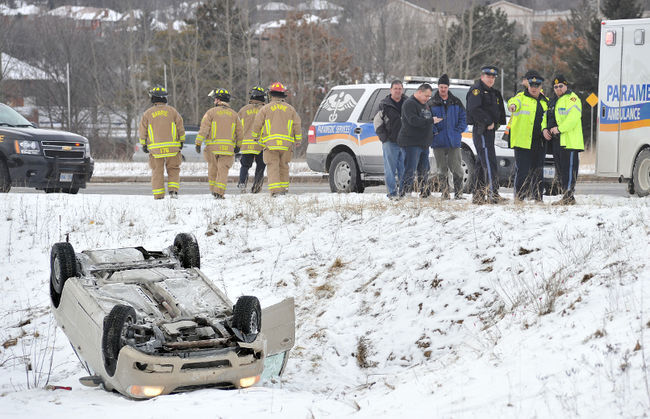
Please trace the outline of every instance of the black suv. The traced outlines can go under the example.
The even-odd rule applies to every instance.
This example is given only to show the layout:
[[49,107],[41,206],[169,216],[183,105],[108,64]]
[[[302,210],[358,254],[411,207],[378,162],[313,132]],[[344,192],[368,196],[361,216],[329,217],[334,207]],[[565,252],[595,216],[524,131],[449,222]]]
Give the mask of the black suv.
[[8,193],[12,186],[31,187],[48,192],[63,192],[76,194],[80,188],[85,188],[92,175],[94,168],[94,162],[90,155],[89,140],[79,135],[63,131],[39,129],[7,105],[0,103],[0,192]]

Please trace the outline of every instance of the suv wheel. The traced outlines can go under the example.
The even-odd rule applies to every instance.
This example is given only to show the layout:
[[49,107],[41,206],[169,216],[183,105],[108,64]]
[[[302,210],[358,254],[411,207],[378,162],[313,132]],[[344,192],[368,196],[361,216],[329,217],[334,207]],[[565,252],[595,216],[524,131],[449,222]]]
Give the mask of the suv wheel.
[[120,349],[125,346],[131,332],[129,326],[135,324],[137,320],[136,313],[133,307],[125,305],[117,305],[112,308],[110,313],[104,318],[102,340],[102,350],[106,372],[112,377],[115,373]]
[[330,166],[329,175],[329,180],[331,192],[340,193],[359,192],[363,192],[364,188],[360,178],[360,174],[356,163],[353,157],[346,152],[340,152],[334,157]]
[[173,247],[173,253],[179,260],[183,268],[200,268],[200,255],[198,243],[194,235],[187,233],[180,233],[175,236]]
[[0,193],[8,193],[11,188],[11,181],[9,172],[8,167],[6,161],[2,158],[0,158]]
[[646,148],[640,152],[635,161],[633,172],[633,189],[639,197],[642,197],[650,195],[650,149]]
[[475,159],[471,151],[463,148],[461,150],[461,165],[463,172],[463,191],[466,193],[472,193],[473,189],[475,173],[475,163],[476,165]]
[[236,303],[233,312],[232,327],[242,332],[245,342],[249,343],[254,341],[261,330],[261,309],[259,301],[255,296],[241,296]]
[[52,301],[55,307],[58,307],[64,285],[68,278],[75,277],[77,273],[76,256],[72,245],[67,242],[59,242],[52,246],[50,259],[51,263],[50,288],[50,293]]

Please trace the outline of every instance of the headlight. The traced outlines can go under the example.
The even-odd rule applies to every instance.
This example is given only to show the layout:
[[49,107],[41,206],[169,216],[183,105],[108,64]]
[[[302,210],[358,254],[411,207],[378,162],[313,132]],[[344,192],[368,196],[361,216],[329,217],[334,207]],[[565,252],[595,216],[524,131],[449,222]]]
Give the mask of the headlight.
[[90,143],[88,142],[86,143],[85,144],[85,155],[86,157],[90,157]]
[[258,376],[247,377],[243,378],[240,379],[240,386],[243,388],[250,387],[259,382],[260,378],[259,374]]
[[127,390],[130,394],[136,397],[155,397],[159,395],[163,392],[164,388],[163,386],[131,385]]
[[40,149],[38,141],[28,140],[16,140],[15,145],[16,153],[21,154],[32,154],[30,155],[40,154]]

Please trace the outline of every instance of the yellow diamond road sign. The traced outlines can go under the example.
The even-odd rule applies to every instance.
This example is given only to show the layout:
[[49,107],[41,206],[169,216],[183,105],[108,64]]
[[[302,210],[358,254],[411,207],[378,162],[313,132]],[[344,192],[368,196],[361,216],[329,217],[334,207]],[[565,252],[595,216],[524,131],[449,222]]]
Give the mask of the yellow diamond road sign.
[[592,93],[586,98],[586,102],[592,107],[596,106],[598,102],[598,97],[593,93]]

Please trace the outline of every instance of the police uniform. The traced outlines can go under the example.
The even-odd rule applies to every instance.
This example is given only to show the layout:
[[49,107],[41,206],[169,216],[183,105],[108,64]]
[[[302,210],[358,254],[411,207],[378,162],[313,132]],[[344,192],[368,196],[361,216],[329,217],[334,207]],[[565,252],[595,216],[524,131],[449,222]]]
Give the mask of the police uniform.
[[[515,199],[522,200],[529,196],[538,201],[542,201],[543,191],[542,181],[543,177],[543,169],[546,146],[542,133],[546,126],[546,112],[548,105],[548,99],[540,92],[537,98],[531,95],[528,88],[523,92],[519,93],[508,101],[508,107],[515,106],[510,122],[511,126],[510,135],[510,147],[514,149],[515,161],[515,172],[514,187]],[[544,80],[538,73],[533,71],[529,76],[528,81],[530,87],[540,87]]]
[[229,169],[233,166],[235,145],[241,140],[243,132],[242,124],[237,114],[229,105],[230,95],[226,89],[217,89],[208,95],[217,99],[215,107],[208,110],[203,116],[200,128],[195,141],[197,151],[200,151],[201,145],[205,142],[204,158],[208,163],[208,176],[210,190],[215,198],[223,198],[225,193]]
[[259,139],[260,144],[264,147],[264,161],[267,165],[268,187],[272,196],[283,195],[287,193],[289,185],[289,163],[292,157],[292,149],[295,144],[299,144],[302,140],[301,129],[301,120],[295,109],[285,101],[286,89],[281,83],[275,83],[270,87],[271,101],[261,108],[255,119],[252,129],[252,136]]
[[165,195],[164,174],[166,169],[168,177],[167,188],[171,197],[176,197],[180,186],[180,167],[182,160],[181,149],[185,140],[185,132],[182,118],[175,108],[166,104],[167,91],[161,87],[155,87],[150,92],[153,106],[146,110],[143,115],[139,127],[139,141],[145,151],[149,153],[149,165],[152,171],[151,182],[154,199],[162,199]]
[[[563,195],[562,199],[553,204],[575,204],[574,192],[579,166],[579,152],[584,150],[584,141],[582,129],[582,105],[581,100],[576,93],[568,89],[563,95],[553,99],[548,110],[548,130],[556,126],[559,131],[559,136],[553,136],[553,153],[562,187]],[[560,84],[569,85],[564,75],[556,75],[553,80],[554,85]]]
[[[490,202],[497,202],[500,198],[498,192],[499,186],[494,141],[495,143],[495,132],[499,126],[506,123],[503,99],[500,91],[492,87],[489,87],[479,79],[469,90],[467,94],[467,116],[468,124],[473,124],[472,135],[479,163],[476,167],[474,183],[474,202],[481,203],[485,198],[485,193]],[[498,69],[493,66],[485,66],[480,69],[483,74],[498,76]],[[494,123],[492,130],[487,128]]]
[[241,165],[238,186],[243,193],[248,179],[248,173],[254,161],[256,165],[254,179],[251,192],[256,193],[260,191],[263,183],[266,166],[263,159],[263,152],[262,147],[257,138],[252,137],[252,128],[255,118],[265,103],[265,99],[266,94],[263,88],[259,87],[255,87],[251,89],[251,94],[249,103],[240,109],[238,113],[243,129],[243,138],[241,142],[236,145],[240,148],[241,157],[240,162]]

